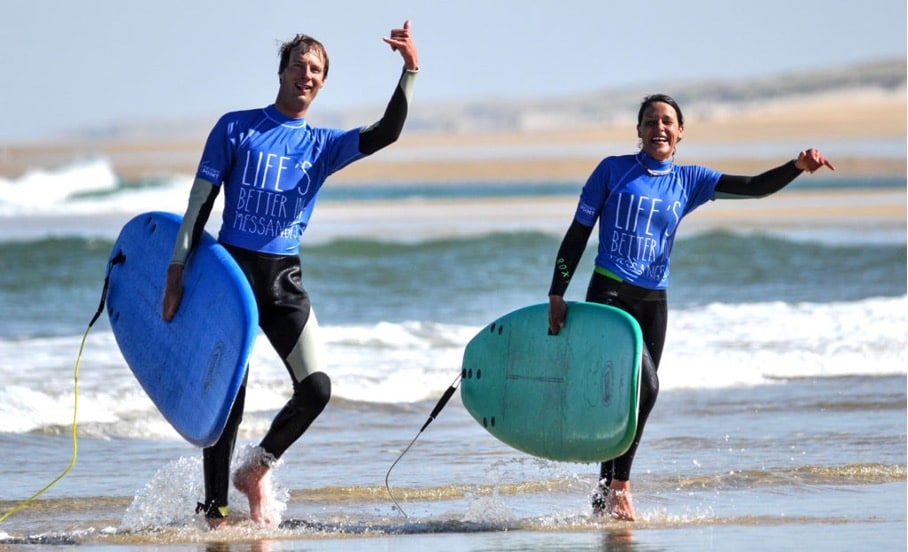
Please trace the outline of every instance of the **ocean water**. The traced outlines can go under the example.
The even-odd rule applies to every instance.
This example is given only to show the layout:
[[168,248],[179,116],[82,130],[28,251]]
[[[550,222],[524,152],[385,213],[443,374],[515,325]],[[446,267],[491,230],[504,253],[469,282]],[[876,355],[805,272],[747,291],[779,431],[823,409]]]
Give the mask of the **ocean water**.
[[[871,546],[885,551],[906,549],[906,321],[908,317],[905,227],[828,232],[742,231],[723,227],[680,236],[673,257],[668,339],[660,373],[661,393],[636,460],[632,482],[639,522],[631,524],[592,518],[588,500],[598,467],[538,460],[498,443],[470,418],[456,397],[413,443],[437,399],[458,375],[463,346],[487,323],[510,310],[545,300],[555,252],[573,213],[568,209],[557,232],[546,225],[460,234],[455,225],[429,235],[375,235],[342,229],[303,244],[304,281],[324,329],[334,394],[331,404],[275,471],[273,494],[283,521],[279,529],[262,529],[245,522],[213,535],[191,509],[203,497],[200,452],[179,438],[144,395],[122,360],[104,314],[81,342],[100,299],[107,258],[119,227],[135,214],[149,210],[183,211],[190,180],[176,174],[138,182],[120,182],[103,159],[93,159],[53,172],[35,172],[0,184],[0,312],[0,448],[0,517],[56,478],[72,459],[76,365],[78,361],[77,460],[72,470],[40,497],[0,522],[0,548],[7,544],[103,546],[107,550],[156,548],[197,550],[219,541],[226,550],[318,550],[391,549],[528,550],[787,549],[806,545],[829,551]],[[578,194],[575,184],[546,183],[523,185],[327,187],[319,206],[422,200],[438,202],[532,196],[544,201]],[[264,338],[254,351],[239,453],[258,440],[290,393],[287,374]],[[817,176],[791,187],[826,189],[904,188],[905,180],[824,180]],[[567,298],[582,300],[587,277],[578,275]],[[245,503],[233,495],[232,508],[242,519]],[[589,274],[593,253],[589,250],[580,274]]]

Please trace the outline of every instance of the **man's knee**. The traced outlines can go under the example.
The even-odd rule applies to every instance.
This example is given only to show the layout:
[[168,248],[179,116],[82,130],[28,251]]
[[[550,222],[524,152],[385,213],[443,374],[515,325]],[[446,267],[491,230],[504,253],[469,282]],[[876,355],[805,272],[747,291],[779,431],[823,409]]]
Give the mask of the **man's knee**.
[[314,372],[300,382],[294,385],[294,394],[293,398],[295,403],[300,406],[304,406],[308,409],[316,409],[320,412],[328,403],[331,396],[331,382],[329,376],[323,372]]

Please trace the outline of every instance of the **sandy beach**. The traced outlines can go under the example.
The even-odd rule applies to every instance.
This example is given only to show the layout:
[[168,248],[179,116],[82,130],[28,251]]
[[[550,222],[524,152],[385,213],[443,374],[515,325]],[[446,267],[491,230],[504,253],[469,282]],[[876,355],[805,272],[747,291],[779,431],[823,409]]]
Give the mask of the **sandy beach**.
[[[754,102],[733,108],[729,106],[688,111],[684,139],[679,147],[677,162],[707,165],[728,173],[753,174],[793,157],[804,148],[817,147],[836,163],[838,175],[906,175],[906,94],[904,88],[893,91],[858,89],[769,102]],[[405,130],[398,143],[333,175],[332,182],[363,185],[371,182],[422,183],[502,182],[552,181],[557,182],[582,182],[603,156],[632,152],[638,147],[632,112],[620,121],[602,124],[592,121],[586,126],[566,126],[555,123],[537,130],[462,132]],[[202,128],[198,136],[161,138],[81,139],[23,144],[0,144],[0,177],[14,178],[31,169],[50,169],[93,156],[107,157],[120,177],[134,179],[163,174],[193,174],[208,130]]]
[[[629,153],[637,148],[632,113],[626,121],[607,126],[518,132],[405,132],[396,144],[333,175],[329,186],[408,185],[456,186],[466,184],[516,185],[546,182],[564,186],[564,194],[546,197],[462,198],[321,202],[306,238],[315,241],[355,235],[437,235],[448,231],[467,236],[490,231],[513,231],[531,227],[553,233],[563,232],[575,207],[580,186],[604,155]],[[721,110],[689,113],[685,135],[677,155],[678,162],[704,164],[732,174],[756,174],[795,156],[804,147],[817,146],[836,164],[836,172],[823,170],[819,178],[904,178],[906,174],[906,95],[904,91],[863,90],[754,104],[734,113]],[[759,201],[720,201],[699,210],[684,223],[683,232],[722,228],[838,229],[869,228],[905,233],[906,189],[889,187],[884,189],[840,190],[790,190]],[[90,141],[0,146],[0,178],[15,179],[31,169],[53,170],[79,159],[104,156],[120,178],[131,180],[194,172],[204,136],[195,140],[173,141]],[[118,213],[102,216],[68,216],[47,220],[40,213],[24,221],[0,219],[0,230],[7,236],[24,237],[89,228],[104,236],[114,236],[130,214]],[[179,207],[170,204],[146,206],[155,209],[173,210]],[[800,180],[815,178],[805,174]]]

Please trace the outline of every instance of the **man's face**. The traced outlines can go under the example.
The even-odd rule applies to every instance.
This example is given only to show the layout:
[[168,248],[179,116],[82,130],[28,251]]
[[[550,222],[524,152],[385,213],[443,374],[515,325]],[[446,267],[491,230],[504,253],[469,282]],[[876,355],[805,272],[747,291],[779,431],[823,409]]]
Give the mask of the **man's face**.
[[297,46],[291,53],[287,67],[279,75],[280,86],[277,103],[286,108],[297,111],[305,111],[315,98],[318,92],[324,85],[324,60],[316,49],[308,49],[304,46]]

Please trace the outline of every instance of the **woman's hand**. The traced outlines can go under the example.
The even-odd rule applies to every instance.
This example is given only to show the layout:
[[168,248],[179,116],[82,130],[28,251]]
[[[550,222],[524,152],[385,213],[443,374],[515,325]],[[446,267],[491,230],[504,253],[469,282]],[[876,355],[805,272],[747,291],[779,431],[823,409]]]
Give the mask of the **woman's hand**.
[[825,166],[834,171],[836,169],[831,162],[824,158],[822,154],[817,150],[812,148],[800,153],[795,163],[796,168],[812,173],[823,166]]
[[560,329],[564,327],[567,308],[567,306],[562,296],[554,295],[549,295],[549,333],[552,335],[558,335]]

